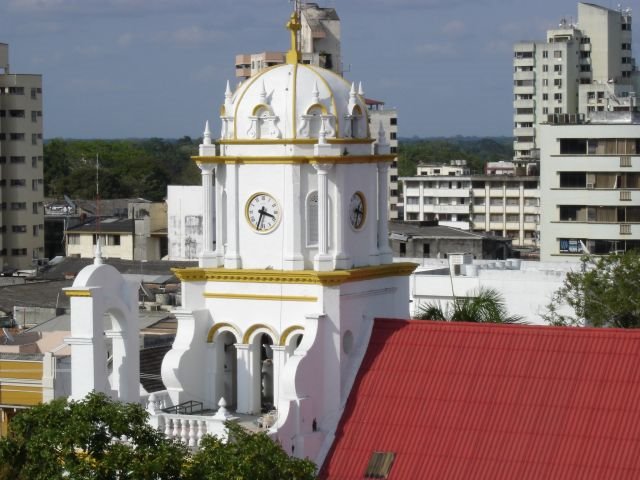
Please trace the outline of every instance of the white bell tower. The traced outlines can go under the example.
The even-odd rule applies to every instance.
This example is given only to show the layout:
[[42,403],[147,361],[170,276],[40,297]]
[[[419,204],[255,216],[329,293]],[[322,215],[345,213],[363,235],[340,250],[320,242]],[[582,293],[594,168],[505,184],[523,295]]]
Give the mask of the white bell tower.
[[300,25],[299,12],[294,11],[287,25],[292,38],[286,64],[272,67],[245,81],[233,93],[227,85],[221,110],[221,139],[214,145],[207,125],[196,163],[202,169],[205,245],[197,268],[175,270],[182,282],[183,310],[177,312],[178,332],[175,344],[163,361],[163,379],[175,403],[198,399],[213,409],[222,396],[231,409],[245,414],[275,410],[278,419],[271,431],[290,453],[317,459],[327,448],[367,344],[374,317],[409,317],[409,282],[415,264],[393,263],[388,241],[387,184],[389,162],[394,158],[383,141],[374,149],[362,90],[332,71],[300,63],[297,35]]

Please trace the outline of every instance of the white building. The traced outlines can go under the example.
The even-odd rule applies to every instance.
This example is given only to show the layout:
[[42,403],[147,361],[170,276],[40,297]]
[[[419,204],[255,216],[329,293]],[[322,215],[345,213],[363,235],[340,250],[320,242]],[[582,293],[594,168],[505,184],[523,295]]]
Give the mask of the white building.
[[562,20],[557,28],[548,30],[545,41],[520,42],[514,45],[514,161],[520,165],[530,165],[531,169],[537,162],[540,145],[538,137],[540,123],[545,122],[549,114],[585,114],[592,111],[615,110],[635,101],[636,84],[635,63],[632,53],[631,10],[615,10],[588,3],[578,3],[578,24]]
[[640,248],[640,116],[634,112],[596,112],[590,114],[588,123],[562,124],[543,124],[540,129],[541,155],[541,260],[571,260],[578,261],[582,253],[605,254]]
[[169,185],[167,191],[168,236],[169,260],[196,260],[203,247],[203,195],[202,186],[185,186]]
[[[380,128],[384,133],[385,140],[389,146],[391,154],[398,154],[398,113],[396,108],[385,108],[384,102],[367,99],[366,101],[369,111],[369,126],[372,133],[380,132]],[[395,220],[399,219],[398,204],[399,197],[398,184],[398,158],[396,156],[390,165],[389,172],[389,220]]]
[[511,238],[515,247],[536,247],[538,234],[540,190],[538,176],[486,175],[471,175],[465,166],[454,164],[452,165],[427,165],[419,166],[415,177],[404,177],[400,179],[404,186],[405,204],[405,221],[423,222],[437,220],[439,224],[476,232],[490,232],[498,236]]
[[9,45],[0,43],[0,271],[7,269],[24,269],[37,265],[39,260],[44,258],[44,214],[43,205],[44,193],[43,176],[42,103],[42,75],[16,74],[9,70]]
[[[497,290],[502,295],[509,314],[521,316],[526,323],[544,325],[543,315],[546,311],[554,293],[563,283],[567,273],[576,269],[576,265],[564,262],[521,261],[516,259],[503,261],[492,261],[472,260],[469,254],[466,259],[459,259],[465,255],[456,256],[451,254],[449,260],[419,259],[422,264],[411,276],[411,312],[412,316],[420,313],[420,309],[430,303],[439,303],[445,310],[454,297],[460,298],[473,295],[481,289],[491,288]],[[571,314],[568,306],[563,306],[563,313]],[[458,261],[463,262],[454,265]]]

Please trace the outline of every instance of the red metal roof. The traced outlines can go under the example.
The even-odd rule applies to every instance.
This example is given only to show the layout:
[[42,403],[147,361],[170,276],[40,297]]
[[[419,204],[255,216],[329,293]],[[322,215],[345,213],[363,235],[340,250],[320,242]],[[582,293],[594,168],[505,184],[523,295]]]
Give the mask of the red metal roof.
[[395,460],[388,479],[536,479],[640,479],[640,330],[590,329],[376,319],[367,352],[336,432],[336,439],[319,475],[321,479],[362,479],[373,451],[395,451]]

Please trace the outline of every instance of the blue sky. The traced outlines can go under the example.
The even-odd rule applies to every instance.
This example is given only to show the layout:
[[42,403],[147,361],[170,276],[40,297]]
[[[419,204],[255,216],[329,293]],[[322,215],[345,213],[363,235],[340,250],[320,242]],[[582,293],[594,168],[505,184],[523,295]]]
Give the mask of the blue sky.
[[[234,55],[238,53],[288,49],[288,35],[284,28],[292,4],[287,0],[0,0],[0,42],[10,44],[11,72],[44,74],[45,114],[45,137],[95,138],[200,136],[206,118],[218,128],[217,116],[227,78],[234,83]],[[566,0],[318,0],[319,5],[335,7],[342,21],[342,47],[347,79],[362,81],[367,95],[398,108],[400,136],[512,135],[512,43],[522,39],[543,39],[545,30],[556,25],[562,17],[575,20],[578,2]],[[616,9],[618,4],[607,0],[599,4]],[[636,2],[622,6],[636,7]]]

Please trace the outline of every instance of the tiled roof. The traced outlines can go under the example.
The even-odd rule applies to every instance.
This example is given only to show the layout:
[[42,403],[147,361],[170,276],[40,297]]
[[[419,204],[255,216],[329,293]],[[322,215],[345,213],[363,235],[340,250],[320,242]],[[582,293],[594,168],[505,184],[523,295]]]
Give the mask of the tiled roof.
[[395,456],[388,479],[581,479],[640,478],[640,357],[640,332],[611,329],[586,329],[377,319],[374,324],[371,340],[336,433],[336,438],[319,477],[323,479],[363,479],[373,452],[394,452]]

